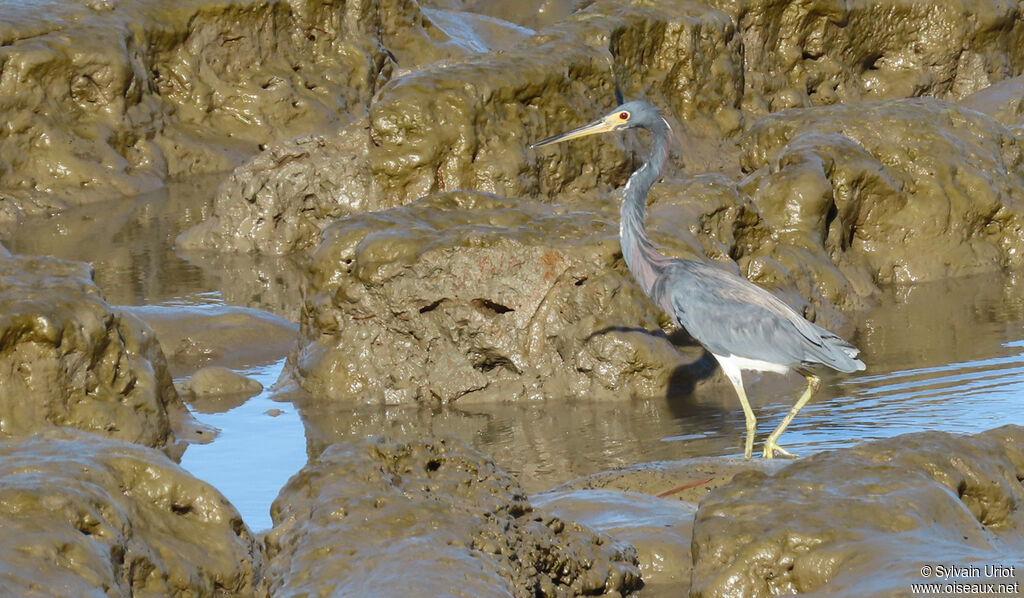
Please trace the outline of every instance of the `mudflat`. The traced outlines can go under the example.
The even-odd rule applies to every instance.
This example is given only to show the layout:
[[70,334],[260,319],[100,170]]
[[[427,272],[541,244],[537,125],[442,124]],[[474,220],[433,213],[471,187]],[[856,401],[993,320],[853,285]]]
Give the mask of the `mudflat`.
[[[997,2],[760,3],[756,2],[379,0],[338,4],[321,0],[56,0],[0,4],[0,528],[0,587],[17,595],[200,596],[581,596],[908,595],[929,581],[1009,594],[1024,578],[1024,343],[1020,272],[1024,255],[1024,110],[1021,103],[1024,19],[1018,6]],[[671,126],[672,147],[664,175],[648,197],[647,229],[665,254],[715,263],[774,292],[801,314],[857,343],[868,370],[832,376],[785,434],[796,460],[742,460],[743,414],[711,357],[644,296],[626,267],[619,245],[619,190],[647,152],[645,135],[612,136],[532,150],[529,143],[593,120],[617,105],[617,95],[657,104]],[[800,379],[765,376],[747,383],[762,428],[780,419],[799,393]]]

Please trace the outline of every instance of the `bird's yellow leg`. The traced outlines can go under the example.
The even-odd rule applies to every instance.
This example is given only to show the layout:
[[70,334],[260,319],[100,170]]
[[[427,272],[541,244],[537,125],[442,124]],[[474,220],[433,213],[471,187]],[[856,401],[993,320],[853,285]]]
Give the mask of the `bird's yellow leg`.
[[804,374],[808,382],[808,386],[804,392],[782,421],[769,436],[764,445],[763,452],[763,457],[769,459],[774,458],[775,452],[788,457],[797,457],[794,454],[784,449],[777,444],[778,439],[800,410],[810,399],[820,386],[820,378],[811,374]]
[[744,456],[748,459],[752,457],[753,444],[756,427],[756,418],[750,406],[741,382],[736,388],[739,400],[745,416],[746,426],[746,432]]
[[745,450],[744,453],[745,458],[751,458],[756,427],[756,418],[749,404],[742,382],[741,370],[729,361],[719,356],[715,355],[719,362],[726,376],[732,384],[738,397],[745,416],[746,428]]

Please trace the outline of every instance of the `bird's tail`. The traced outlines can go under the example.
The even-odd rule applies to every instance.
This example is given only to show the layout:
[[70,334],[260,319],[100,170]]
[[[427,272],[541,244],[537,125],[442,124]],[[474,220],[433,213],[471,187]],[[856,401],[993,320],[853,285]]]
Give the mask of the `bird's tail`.
[[830,352],[832,358],[829,363],[830,366],[840,371],[848,373],[856,371],[861,371],[866,369],[865,364],[857,358],[860,352],[858,348],[847,341],[833,334],[830,333],[822,336],[826,349]]

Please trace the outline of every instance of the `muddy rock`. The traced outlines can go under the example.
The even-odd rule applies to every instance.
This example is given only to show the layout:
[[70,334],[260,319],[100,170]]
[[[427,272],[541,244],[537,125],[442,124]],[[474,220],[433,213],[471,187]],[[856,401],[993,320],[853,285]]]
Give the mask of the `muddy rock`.
[[271,508],[275,527],[267,534],[268,580],[273,594],[283,596],[328,593],[335,595],[526,596],[574,596],[587,594],[628,593],[640,587],[635,550],[581,526],[533,509],[517,483],[485,457],[456,441],[442,440],[396,443],[378,438],[332,446],[289,481]]
[[601,185],[622,183],[624,154],[608,146],[616,142],[581,141],[538,158],[525,148],[529,142],[590,120],[614,104],[610,88],[617,84],[627,98],[649,98],[685,125],[692,138],[733,136],[755,117],[784,108],[926,95],[956,99],[1024,69],[1024,53],[1018,43],[1024,23],[1015,6],[954,2],[938,8],[891,2],[837,7],[830,3],[733,3],[623,2],[598,1],[503,54],[476,57],[452,68],[430,68],[388,82],[371,107],[372,167],[381,189],[405,202],[431,192],[468,188],[517,197],[571,196]]
[[569,481],[548,491],[530,496],[533,503],[560,517],[576,521],[634,546],[637,551],[646,594],[657,596],[687,596],[693,562],[691,551],[693,523],[700,501],[712,490],[729,484],[736,475],[745,472],[777,472],[790,464],[785,460],[773,460],[706,457],[671,461],[648,462],[613,470],[599,472]]
[[196,396],[225,395],[235,395],[240,394],[248,397],[262,392],[263,388],[262,383],[237,373],[227,368],[216,366],[209,366],[199,370],[188,379],[182,386],[184,392]]
[[68,202],[79,202],[116,193],[131,194],[160,185],[166,177],[230,169],[257,152],[261,144],[333,128],[362,113],[381,84],[389,78],[396,60],[407,67],[467,54],[467,50],[426,18],[412,0],[344,3],[341,7],[318,0],[205,1],[191,0],[170,5],[150,0],[126,0],[110,3],[5,4],[0,11],[0,62],[6,66],[0,88],[0,106],[9,124],[0,142],[0,189],[5,195],[3,218],[9,222],[23,214],[55,211]]
[[329,135],[312,135],[289,141],[269,149],[238,169],[222,184],[215,199],[213,216],[179,236],[176,242],[182,248],[214,248],[224,251],[256,251],[279,254],[311,249],[319,244],[321,231],[333,220],[348,214],[391,207],[377,204],[381,195],[375,190],[367,162],[369,136],[365,126],[354,126]]
[[702,502],[694,524],[692,596],[768,596],[819,591],[835,595],[878,596],[909,593],[911,583],[922,582],[921,566],[940,563],[1024,565],[1024,514],[1018,507],[1024,500],[1024,427],[1006,426],[968,437],[936,432],[910,434],[807,457],[773,474],[753,472],[736,476],[730,484],[714,490]]
[[224,367],[216,366],[207,366],[197,371],[178,386],[181,397],[196,412],[207,414],[224,413],[242,405],[250,398],[262,392],[264,388],[260,382]]
[[[514,197],[535,197],[545,200],[559,196],[576,198],[582,192],[621,184],[630,171],[628,156],[619,140],[586,141],[540,153],[527,148],[531,142],[589,121],[615,104],[616,71],[631,73],[625,89],[629,94],[667,79],[666,87],[702,82],[709,72],[724,71],[725,83],[704,85],[705,92],[698,97],[688,93],[670,104],[674,116],[713,117],[702,109],[721,113],[727,129],[736,129],[742,91],[740,61],[732,21],[722,12],[700,4],[599,2],[504,53],[479,56],[448,68],[432,67],[393,80],[383,88],[370,108],[370,133],[374,148],[369,157],[373,175],[382,191],[403,204],[430,193],[458,189],[479,190]],[[630,60],[640,61],[642,55],[659,66],[633,73]],[[671,70],[660,69],[671,61]]]
[[410,206],[341,220],[329,229],[312,265],[313,291],[302,325],[302,346],[290,361],[303,386],[313,394],[368,403],[395,403],[479,398],[488,400],[571,395],[592,397],[661,394],[674,368],[684,362],[659,327],[658,316],[629,277],[619,254],[614,220],[484,194],[452,193],[429,197]]
[[[314,247],[321,228],[337,215],[407,204],[425,195],[445,190],[470,189],[516,197],[568,197],[579,201],[579,194],[622,184],[632,167],[621,141],[613,138],[540,152],[528,149],[530,142],[595,118],[598,111],[613,107],[615,82],[607,37],[615,30],[637,30],[620,49],[639,62],[644,53],[657,55],[661,63],[682,55],[692,56],[687,63],[673,69],[675,83],[682,85],[717,67],[710,57],[721,54],[735,82],[740,82],[737,53],[717,53],[717,48],[728,46],[732,25],[726,15],[708,6],[657,3],[653,6],[606,3],[503,52],[475,55],[453,63],[437,64],[396,77],[379,91],[369,109],[368,130],[356,125],[341,133],[290,142],[269,151],[235,173],[222,190],[213,220],[181,235],[181,246],[233,251],[288,252]],[[695,117],[703,110],[728,112],[720,118],[735,130],[743,85],[731,84],[713,88],[695,100],[690,94],[677,101],[674,87],[664,94],[678,114]],[[637,76],[639,83],[664,77],[651,69]],[[666,28],[672,30],[672,36],[647,34]]]
[[238,513],[216,489],[188,474],[159,451],[74,430],[66,429],[45,431],[21,443],[0,443],[0,519],[5,533],[0,534],[0,584],[5,594],[23,596],[174,596],[205,597],[262,595],[263,555]]
[[675,205],[718,205],[718,211],[653,211],[648,221],[695,229],[705,255],[736,260],[740,272],[753,281],[776,292],[811,319],[832,327],[843,324],[843,315],[870,306],[883,284],[927,281],[1020,267],[1024,253],[1024,203],[1021,141],[1002,124],[974,110],[940,100],[921,98],[841,106],[785,110],[757,121],[744,136],[739,161],[746,175],[736,183],[707,175],[677,182],[673,176],[651,191],[658,202],[675,195]]
[[[843,295],[864,293],[866,273],[874,283],[915,282],[1020,266],[1024,255],[1024,184],[1021,145],[1005,127],[978,112],[937,100],[916,99],[787,111],[761,119],[745,137],[742,164],[750,174],[740,186],[750,194],[778,244],[790,245],[788,261],[776,260],[785,267],[798,267],[803,256],[830,256],[838,267],[817,282],[830,301],[841,304]],[[759,283],[772,281],[771,267],[759,273],[748,266],[747,275]]]
[[167,447],[179,436],[186,438],[203,431],[195,426],[174,388],[163,354],[151,329],[135,317],[115,312],[105,303],[91,279],[91,269],[87,264],[39,257],[12,256],[0,259],[0,404],[0,437],[25,435],[49,426],[70,426],[153,447]]
[[[615,83],[630,97],[651,98],[704,136],[734,136],[752,117],[783,108],[926,95],[956,99],[1022,71],[1021,17],[1014,4],[949,2],[936,7],[896,2],[836,6],[829,3],[777,3],[579,2],[558,1],[486,10],[480,2],[435,2],[424,8],[412,0],[389,0],[336,6],[316,0],[280,0],[165,3],[135,0],[116,3],[6,4],[2,10],[0,36],[6,75],[0,90],[9,130],[0,143],[0,215],[8,224],[24,214],[54,212],[70,202],[154,188],[170,177],[233,168],[262,148],[296,136],[327,133],[369,112],[370,169],[388,204],[407,203],[427,193],[462,188],[519,196],[550,197],[624,179],[622,150],[584,142],[561,167],[529,154],[526,144],[568,124],[586,121],[612,104]],[[507,20],[548,28],[535,35]]]
[[[658,332],[666,317],[640,297],[617,253],[617,198],[593,198],[582,212],[560,203],[550,207],[481,194],[450,193],[373,215],[351,217],[329,227],[312,265],[314,297],[304,320],[303,339],[311,341],[293,361],[306,389],[315,393],[394,403],[428,399],[450,401],[465,396],[597,396],[607,392],[648,396],[665,393],[668,374],[682,362]],[[652,191],[649,222],[654,240],[672,255],[713,259],[778,294],[808,318],[841,331],[845,314],[869,306],[883,284],[925,281],[1017,267],[1024,253],[1024,183],[1020,143],[1003,125],[982,114],[938,99],[910,99],[857,105],[795,109],[764,118],[745,137],[741,164],[749,174],[737,184],[718,174],[667,180]],[[610,333],[626,344],[612,350]]]
[[756,114],[795,107],[923,96],[956,99],[1020,72],[1024,64],[1024,49],[1019,42],[1024,31],[1024,20],[1017,6],[1011,4],[962,0],[923,4],[893,1],[854,3],[833,3],[828,1],[767,3],[742,1],[711,2],[730,14],[739,24],[743,43],[745,86],[744,108]]

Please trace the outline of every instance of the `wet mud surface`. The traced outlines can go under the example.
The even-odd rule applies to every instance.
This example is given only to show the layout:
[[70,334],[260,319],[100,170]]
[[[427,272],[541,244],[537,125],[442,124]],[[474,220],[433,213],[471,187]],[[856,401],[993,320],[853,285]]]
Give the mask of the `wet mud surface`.
[[214,487],[191,476],[162,453],[136,444],[107,439],[94,434],[64,428],[46,431],[25,442],[0,442],[0,516],[4,521],[2,582],[5,594],[28,596],[109,595],[126,596],[253,596],[262,588],[264,558],[255,537],[236,510]]
[[2,364],[0,435],[6,439],[28,435],[51,426],[73,427],[152,447],[170,449],[179,439],[196,440],[212,434],[193,419],[173,388],[166,361],[151,327],[129,314],[115,312],[102,298],[87,264],[40,257],[0,256],[0,329]]
[[[1000,564],[1024,574],[1024,415],[1024,281],[1022,11],[1007,3],[829,3],[397,0],[337,4],[312,0],[100,1],[0,5],[0,287],[0,510],[3,587],[27,594],[231,596],[350,595],[562,596],[905,595],[925,564]],[[824,387],[787,430],[785,444],[803,460],[739,460],[745,422],[732,390],[707,354],[644,297],[625,266],[618,243],[618,190],[648,151],[645,135],[607,136],[531,151],[530,142],[590,121],[616,104],[615,92],[657,103],[673,129],[669,165],[648,199],[651,238],[670,255],[705,260],[747,277],[861,348],[867,372],[824,376]],[[751,375],[746,382],[763,433],[787,412],[802,387],[798,376]]]
[[[702,596],[767,596],[818,591],[887,594],[903,592],[921,577],[921,567],[935,562],[1020,563],[1024,542],[1020,504],[1024,474],[1023,427],[1007,425],[970,437],[928,432],[863,444],[848,450],[819,454],[791,465],[771,476],[757,473],[736,476],[730,484],[712,491],[702,502],[694,523],[692,594]],[[877,499],[877,488],[885,488],[884,499]],[[834,471],[847,472],[840,481]]]
[[[489,458],[451,439],[401,443],[373,439],[331,447],[291,479],[271,508],[276,527],[265,537],[269,559],[268,577],[272,591],[283,595],[334,592],[370,595],[402,594],[473,596],[553,596],[625,594],[642,586],[633,547],[534,509],[514,478],[496,467]],[[391,530],[368,538],[365,529]],[[346,554],[344,559],[323,559],[323,554]],[[460,580],[453,589],[452,578]]]
[[172,375],[177,378],[217,367],[225,369],[241,370],[275,362],[281,355],[294,348],[297,336],[297,326],[285,319],[262,310],[224,305],[194,305],[190,306],[163,305],[159,306],[128,306],[120,308],[121,312],[136,317],[152,327],[159,341]]
[[[313,259],[312,309],[303,323],[304,344],[294,360],[296,372],[305,390],[334,399],[388,404],[590,396],[596,399],[615,393],[651,395],[663,388],[673,369],[685,363],[665,336],[646,333],[658,327],[658,315],[631,281],[618,252],[613,219],[599,220],[596,214],[552,209],[530,202],[514,202],[486,194],[454,193],[427,198],[405,208],[341,220],[328,229]],[[342,348],[356,345],[366,347],[357,352]],[[550,238],[558,230],[557,245]]]

